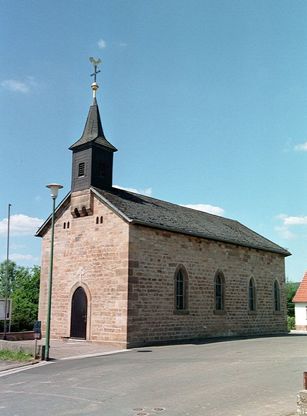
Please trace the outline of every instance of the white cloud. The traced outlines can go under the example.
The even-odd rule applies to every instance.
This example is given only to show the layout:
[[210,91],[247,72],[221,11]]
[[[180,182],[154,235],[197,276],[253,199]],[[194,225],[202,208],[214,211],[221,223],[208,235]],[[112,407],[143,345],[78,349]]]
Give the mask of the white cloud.
[[277,231],[281,238],[288,240],[296,238],[298,236],[292,231],[291,227],[296,226],[302,226],[307,225],[307,216],[291,216],[284,214],[279,214],[276,218],[282,222],[282,224],[280,225],[275,227],[276,232]]
[[296,234],[295,234],[286,226],[276,226],[275,229],[281,238],[287,240],[291,240],[295,238],[296,238]]
[[[20,235],[34,235],[38,228],[44,221],[41,219],[21,214],[11,215],[10,222],[10,233],[15,236]],[[7,233],[8,220],[9,219],[5,218],[0,221],[0,235],[6,235]]]
[[33,77],[29,76],[23,81],[14,79],[11,79],[3,80],[0,85],[5,89],[10,91],[15,92],[26,94],[30,92],[33,87],[37,86],[37,84]]
[[21,244],[14,242],[13,241],[10,245],[10,248],[13,250],[17,250],[24,249],[27,247],[23,244]]
[[29,86],[24,82],[12,79],[8,79],[1,82],[1,86],[6,89],[15,92],[28,93],[30,90]]
[[10,255],[10,260],[17,261],[31,261],[35,262],[39,261],[39,258],[34,256],[30,254],[22,254],[14,253]]
[[100,39],[97,44],[98,44],[99,49],[103,49],[107,47],[107,44],[105,40],[104,39]]
[[189,204],[185,205],[182,205],[182,206],[205,212],[210,213],[216,215],[223,216],[225,211],[224,209],[216,206],[213,206],[209,204]]
[[294,146],[294,150],[298,151],[302,151],[306,152],[307,150],[307,142],[303,142],[305,143],[298,144]]
[[152,195],[152,189],[151,187],[143,189],[138,189],[134,188],[124,187],[118,185],[114,185],[114,187],[120,189],[125,190],[131,192],[140,194],[150,196]]
[[282,221],[285,226],[300,225],[307,225],[307,216],[289,216],[284,214],[280,214],[277,218],[278,218]]

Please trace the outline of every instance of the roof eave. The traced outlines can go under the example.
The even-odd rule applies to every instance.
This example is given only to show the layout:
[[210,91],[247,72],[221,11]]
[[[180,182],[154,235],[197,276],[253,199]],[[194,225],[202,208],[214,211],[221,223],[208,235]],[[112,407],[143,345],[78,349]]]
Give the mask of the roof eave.
[[[52,218],[52,214],[51,213],[44,223],[40,226],[35,234],[35,237],[43,237],[47,228],[49,228],[49,223],[50,223]],[[71,194],[71,192],[69,192],[63,199],[56,208],[55,211],[55,217],[58,212],[68,200],[70,198]]]
[[[81,138],[69,147],[69,150],[75,151],[73,150],[85,148],[92,146],[97,146],[102,147],[106,150],[110,152],[116,152],[119,150],[104,138],[104,140],[108,143],[107,145],[101,144],[94,142],[100,137],[99,136],[87,141],[81,141],[83,139]],[[79,143],[80,141],[82,142],[80,143]]]

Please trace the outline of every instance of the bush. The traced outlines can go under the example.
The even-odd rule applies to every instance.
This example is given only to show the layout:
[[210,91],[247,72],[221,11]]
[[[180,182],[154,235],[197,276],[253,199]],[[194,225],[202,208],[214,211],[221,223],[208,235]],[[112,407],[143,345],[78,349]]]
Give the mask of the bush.
[[293,316],[287,316],[287,323],[288,331],[293,330],[291,329],[295,329],[295,317]]

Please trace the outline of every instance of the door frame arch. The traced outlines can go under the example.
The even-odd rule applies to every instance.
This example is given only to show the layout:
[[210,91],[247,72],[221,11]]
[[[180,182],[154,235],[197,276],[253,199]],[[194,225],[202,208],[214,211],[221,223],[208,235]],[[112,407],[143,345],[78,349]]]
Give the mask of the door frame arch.
[[81,282],[77,282],[71,287],[70,292],[69,298],[68,317],[68,337],[70,337],[71,329],[71,323],[72,303],[72,299],[75,292],[78,287],[81,287],[84,291],[87,297],[87,315],[86,336],[86,340],[91,340],[91,299],[91,295],[90,291],[88,287],[85,283]]

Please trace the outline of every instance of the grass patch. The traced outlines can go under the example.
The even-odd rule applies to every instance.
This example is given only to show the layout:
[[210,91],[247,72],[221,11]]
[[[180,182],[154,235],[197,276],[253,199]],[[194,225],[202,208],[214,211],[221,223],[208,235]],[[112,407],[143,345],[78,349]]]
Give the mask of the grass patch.
[[0,360],[12,361],[16,361],[25,362],[30,361],[34,358],[33,357],[31,354],[23,352],[24,351],[14,351],[8,350],[2,349],[4,350],[0,350]]

